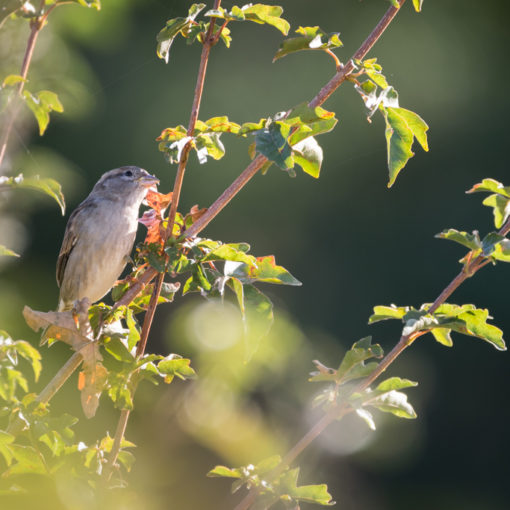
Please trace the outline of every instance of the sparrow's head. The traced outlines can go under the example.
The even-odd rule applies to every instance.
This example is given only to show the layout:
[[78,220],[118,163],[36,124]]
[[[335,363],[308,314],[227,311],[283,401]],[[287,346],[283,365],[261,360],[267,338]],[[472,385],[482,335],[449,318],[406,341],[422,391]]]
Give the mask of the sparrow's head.
[[110,198],[117,197],[124,200],[137,202],[141,203],[147,192],[148,188],[159,184],[159,180],[150,174],[145,170],[136,166],[124,166],[107,172],[98,180],[91,193],[104,195]]

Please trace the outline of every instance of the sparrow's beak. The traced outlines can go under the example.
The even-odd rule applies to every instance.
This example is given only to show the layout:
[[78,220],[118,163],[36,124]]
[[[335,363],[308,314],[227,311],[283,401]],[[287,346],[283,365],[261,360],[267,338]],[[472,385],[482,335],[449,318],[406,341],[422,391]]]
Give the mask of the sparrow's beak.
[[138,181],[143,187],[148,188],[149,188],[153,186],[157,186],[160,182],[157,178],[149,174],[145,175],[144,175],[138,179]]

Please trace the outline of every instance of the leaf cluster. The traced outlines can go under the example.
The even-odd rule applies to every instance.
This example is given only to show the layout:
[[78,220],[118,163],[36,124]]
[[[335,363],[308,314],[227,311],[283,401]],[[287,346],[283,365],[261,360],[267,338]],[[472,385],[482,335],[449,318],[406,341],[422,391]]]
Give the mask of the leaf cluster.
[[[229,468],[220,464],[210,471],[207,476],[235,479],[232,485],[232,492],[235,492],[245,485],[250,489],[256,489],[258,493],[257,501],[251,508],[260,510],[269,508],[278,503],[282,503],[287,508],[299,508],[300,502],[311,503],[326,506],[330,506],[335,504],[328,492],[326,484],[310,485],[298,485],[299,468],[289,469],[288,465],[282,469],[280,456],[276,455],[260,461],[257,465],[249,465],[236,468]],[[276,468],[280,469],[277,476],[274,476]]]

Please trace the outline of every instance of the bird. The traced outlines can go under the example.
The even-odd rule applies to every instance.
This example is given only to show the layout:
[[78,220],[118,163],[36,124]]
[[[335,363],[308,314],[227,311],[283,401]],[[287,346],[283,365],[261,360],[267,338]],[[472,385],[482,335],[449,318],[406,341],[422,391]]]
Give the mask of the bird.
[[145,170],[136,166],[123,166],[104,173],[97,182],[88,196],[71,214],[67,223],[56,266],[56,278],[60,291],[57,311],[66,311],[72,309],[76,301],[87,297],[91,303],[96,302],[108,293],[119,277],[128,261],[134,242],[138,225],[139,208],[146,195],[149,188],[159,184],[159,180]]

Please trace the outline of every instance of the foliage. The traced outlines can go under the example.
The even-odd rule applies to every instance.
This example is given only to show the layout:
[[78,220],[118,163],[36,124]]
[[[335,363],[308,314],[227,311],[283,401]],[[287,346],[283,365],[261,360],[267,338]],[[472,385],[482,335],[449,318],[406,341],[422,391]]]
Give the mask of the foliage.
[[[186,215],[177,211],[182,182],[177,179],[173,192],[165,194],[150,190],[147,196],[148,209],[140,220],[147,228],[146,239],[138,245],[131,274],[112,288],[113,306],[80,300],[71,311],[41,312],[26,306],[23,312],[27,324],[35,331],[42,330],[42,344],[66,343],[73,352],[67,371],[59,372],[40,395],[30,391],[29,370],[38,381],[42,368],[40,351],[24,340],[13,340],[9,334],[0,330],[0,448],[1,492],[10,494],[31,490],[26,474],[48,480],[66,477],[81,482],[96,503],[102,490],[123,487],[134,460],[133,445],[123,434],[131,410],[135,409],[137,388],[142,381],[171,384],[177,380],[189,381],[198,377],[191,360],[178,354],[149,354],[144,351],[155,307],[194,292],[209,300],[233,301],[238,307],[245,336],[245,361],[252,359],[273,322],[273,303],[259,286],[267,283],[300,287],[301,283],[271,255],[253,256],[247,242],[225,242],[188,234],[206,218],[209,222],[225,203],[221,197],[208,210],[193,206]],[[376,426],[375,410],[401,418],[414,419],[417,415],[405,391],[418,383],[396,376],[378,380],[389,364],[419,337],[429,332],[442,345],[452,347],[452,332],[483,339],[499,350],[507,349],[501,330],[489,322],[489,311],[471,304],[458,305],[445,302],[455,287],[451,283],[436,302],[415,306],[375,306],[369,324],[390,319],[402,320],[403,328],[399,342],[385,357],[382,347],[367,337],[355,342],[334,369],[318,361],[309,381],[323,385],[313,403],[322,410],[321,429],[351,413],[362,419],[374,431]],[[200,164],[223,158],[227,152],[221,136],[233,135],[250,141],[248,154],[264,175],[273,163],[294,178],[296,164],[307,174],[318,179],[323,163],[323,151],[315,137],[333,131],[338,121],[335,113],[320,107],[324,100],[315,99],[261,119],[235,123],[221,113],[204,121],[197,119],[204,76],[198,78],[193,107],[195,114],[188,127],[181,125],[165,128],[155,141],[169,163],[177,163],[182,178],[189,152],[194,151]],[[354,70],[349,73],[333,51],[343,47],[338,32],[327,33],[317,26],[299,26],[296,35],[283,40],[273,61],[300,51],[319,50],[334,58],[336,71],[355,87],[366,107],[368,121],[378,111],[384,119],[390,187],[411,158],[414,141],[428,152],[427,123],[417,114],[399,105],[397,91],[389,84],[377,59],[363,56],[349,60]],[[313,429],[283,458],[277,455],[235,469],[218,464],[207,476],[233,479],[232,493],[244,486],[249,492],[240,508],[266,509],[278,504],[297,509],[302,502],[326,506],[334,505],[326,484],[298,485],[299,467],[290,467],[299,453],[314,439]],[[286,37],[291,27],[279,6],[260,4],[235,5],[226,10],[218,1],[211,10],[202,3],[192,4],[186,16],[169,19],[157,35],[156,55],[168,64],[171,47],[179,35],[210,50],[221,39],[228,49],[233,39],[228,24],[244,21],[272,26]],[[484,264],[510,261],[509,219],[510,215],[510,187],[487,178],[468,191],[491,193],[482,203],[492,208],[497,231],[484,236],[448,228],[437,236],[468,248],[456,286],[476,273]],[[103,398],[122,413],[114,438],[107,432],[88,442],[77,439],[74,429],[79,420],[71,415],[55,413],[48,401],[80,363],[78,382],[84,416],[94,418]],[[51,112],[64,112],[57,93],[47,90],[31,93],[26,87],[28,66],[21,73],[5,76],[0,90],[1,112],[5,117],[4,139],[7,144],[19,101],[33,112],[41,135],[47,130]],[[32,38],[43,28],[52,10],[68,1],[46,0],[39,6],[11,0],[1,12],[0,24],[12,17],[27,18]],[[0,178],[0,192],[29,187],[54,197],[64,214],[65,202],[60,186],[54,179],[18,176]],[[75,4],[100,10],[99,0],[74,0]],[[0,255],[16,256],[12,250],[0,245]],[[205,73],[208,51],[202,53],[201,72]],[[421,11],[423,0],[412,0],[415,11]],[[404,2],[390,0],[394,12]]]

